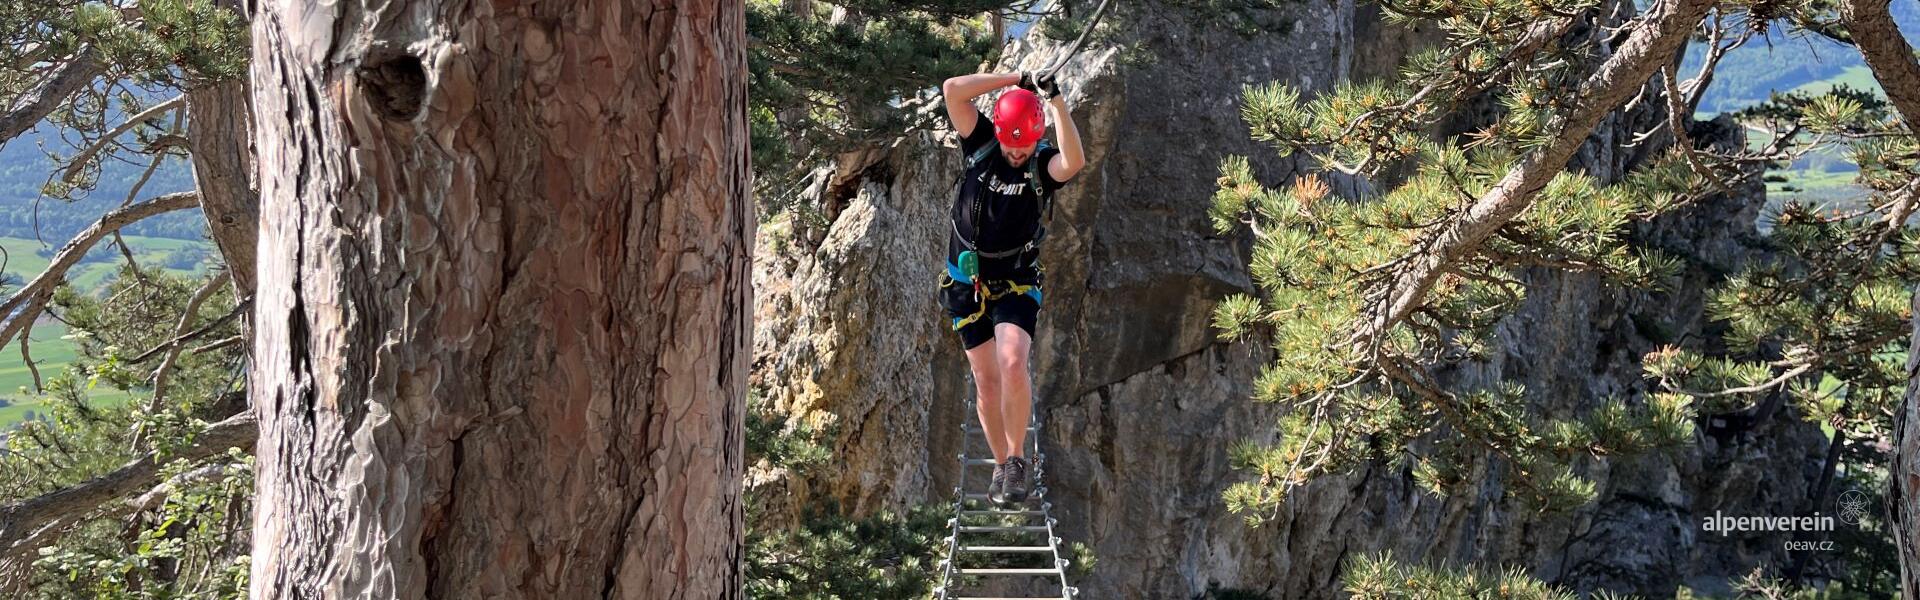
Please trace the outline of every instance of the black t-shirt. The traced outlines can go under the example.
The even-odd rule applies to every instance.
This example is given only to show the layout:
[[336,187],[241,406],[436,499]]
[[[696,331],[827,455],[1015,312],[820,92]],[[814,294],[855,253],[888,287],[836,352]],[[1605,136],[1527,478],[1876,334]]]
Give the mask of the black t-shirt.
[[[1002,151],[996,149],[964,174],[950,213],[958,232],[974,242],[979,252],[998,252],[1018,248],[1032,239],[1044,216],[1038,192],[1028,181],[1028,163],[1017,167],[1008,162]],[[1032,275],[1032,268],[1020,269],[1021,257],[1017,255],[998,259],[981,258],[981,276],[986,279],[1025,279]],[[960,144],[964,159],[994,140],[994,124],[976,109],[978,117],[972,132],[963,137]],[[1038,161],[1037,183],[1051,193],[1065,184],[1054,180],[1045,165],[1060,150],[1048,146],[1030,157],[1027,161]],[[950,233],[948,261],[958,265],[958,255],[967,249],[960,239]],[[974,232],[972,212],[977,195],[981,209],[980,232]]]

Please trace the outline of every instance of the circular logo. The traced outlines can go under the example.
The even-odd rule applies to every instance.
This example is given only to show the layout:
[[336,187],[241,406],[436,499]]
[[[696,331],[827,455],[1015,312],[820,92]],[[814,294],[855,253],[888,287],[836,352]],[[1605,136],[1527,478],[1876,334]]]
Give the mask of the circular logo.
[[1856,490],[1849,490],[1840,494],[1838,499],[1839,517],[1841,521],[1850,525],[1858,525],[1867,512],[1869,504],[1869,498],[1866,493]]

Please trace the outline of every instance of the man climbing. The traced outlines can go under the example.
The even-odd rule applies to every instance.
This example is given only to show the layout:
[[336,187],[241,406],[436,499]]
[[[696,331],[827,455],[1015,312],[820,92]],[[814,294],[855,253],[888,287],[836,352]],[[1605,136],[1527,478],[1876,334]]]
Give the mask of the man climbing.
[[[950,78],[942,85],[947,113],[960,140],[966,166],[951,210],[952,228],[940,293],[942,303],[962,341],[978,394],[978,417],[996,461],[989,493],[990,500],[1005,507],[1025,500],[1029,493],[1028,464],[1023,452],[1031,409],[1032,386],[1027,361],[1042,295],[1038,245],[1044,235],[1052,194],[1084,167],[1085,161],[1079,135],[1053,77],[1014,73],[983,73]],[[971,103],[978,96],[1008,86],[1018,86],[999,94],[991,121]],[[1047,111],[1056,123],[1056,148],[1045,143]]]

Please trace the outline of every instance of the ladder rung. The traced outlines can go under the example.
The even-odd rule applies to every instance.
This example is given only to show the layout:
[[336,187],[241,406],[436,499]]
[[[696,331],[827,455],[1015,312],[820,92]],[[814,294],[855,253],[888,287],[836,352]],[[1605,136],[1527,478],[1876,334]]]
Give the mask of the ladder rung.
[[1047,532],[1049,527],[1042,525],[1000,526],[971,526],[963,525],[959,527],[959,532],[964,533],[1016,532]]
[[1028,597],[970,597],[957,597],[957,600],[1059,600],[1062,596]]
[[1057,568],[963,568],[956,569],[956,573],[966,575],[1058,575],[1062,572]]
[[966,466],[993,466],[997,464],[994,459],[988,458],[964,458],[963,461]]
[[[1037,488],[1030,493],[1028,497],[1018,504],[1024,504],[1032,501],[1041,499],[1044,495],[1044,488]],[[968,493],[964,495],[965,499],[983,502],[991,502],[988,494],[982,493]]]
[[963,546],[958,549],[962,552],[985,553],[1045,553],[1054,551],[1053,546]]
[[1037,516],[1046,514],[1044,510],[1024,509],[1026,510],[963,510],[959,512],[963,516]]

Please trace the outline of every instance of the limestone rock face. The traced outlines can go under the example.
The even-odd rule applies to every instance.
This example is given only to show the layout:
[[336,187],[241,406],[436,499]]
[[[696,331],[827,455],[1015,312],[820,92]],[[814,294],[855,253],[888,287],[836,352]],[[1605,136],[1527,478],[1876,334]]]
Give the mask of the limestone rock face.
[[[1275,356],[1257,344],[1219,343],[1208,322],[1218,299],[1253,287],[1246,270],[1248,238],[1214,235],[1205,215],[1223,157],[1249,155],[1263,180],[1278,185],[1298,168],[1250,139],[1238,113],[1242,86],[1277,80],[1319,92],[1344,79],[1390,75],[1396,59],[1432,36],[1382,24],[1375,9],[1338,0],[1303,2],[1263,16],[1266,24],[1291,23],[1286,32],[1244,36],[1169,10],[1110,17],[1131,23],[1106,44],[1091,44],[1062,74],[1090,163],[1059,195],[1043,254],[1046,295],[1032,357],[1054,509],[1065,538],[1092,546],[1098,567],[1078,584],[1086,598],[1196,598],[1212,587],[1258,590],[1274,598],[1335,598],[1343,559],[1388,549],[1402,559],[1518,566],[1567,587],[1668,596],[1681,583],[1709,590],[1759,564],[1780,559],[1779,539],[1745,539],[1702,532],[1697,514],[1794,515],[1804,509],[1826,445],[1817,430],[1777,411],[1674,455],[1592,461],[1582,467],[1600,483],[1601,501],[1569,515],[1534,515],[1505,498],[1494,464],[1477,493],[1442,499],[1416,490],[1408,473],[1385,465],[1315,483],[1266,526],[1251,529],[1223,507],[1219,493],[1238,478],[1226,459],[1233,443],[1270,437],[1277,409],[1250,402],[1252,377]],[[773,478],[793,504],[830,498],[856,513],[948,499],[956,474],[968,370],[934,297],[948,230],[946,214],[962,159],[951,132],[922,133],[818,172],[812,194],[829,210],[813,236],[764,227],[754,275],[758,293],[753,386],[795,419],[831,426],[836,462],[813,479]],[[1517,378],[1551,411],[1579,411],[1644,392],[1638,358],[1656,345],[1709,331],[1699,298],[1713,275],[1756,256],[1745,244],[1764,193],[1757,187],[1643,228],[1641,237],[1693,261],[1688,278],[1671,293],[1617,290],[1588,277],[1532,272],[1527,304],[1501,326],[1502,348],[1490,361],[1446,373],[1461,384]],[[1575,166],[1609,179],[1645,157],[1616,144],[1649,127],[1654,117],[1616,116],[1602,126]],[[1061,49],[1047,42],[1020,43],[1012,69],[1050,64]],[[1738,136],[1724,124],[1697,124],[1695,139]],[[1344,192],[1365,186],[1336,181]]]

